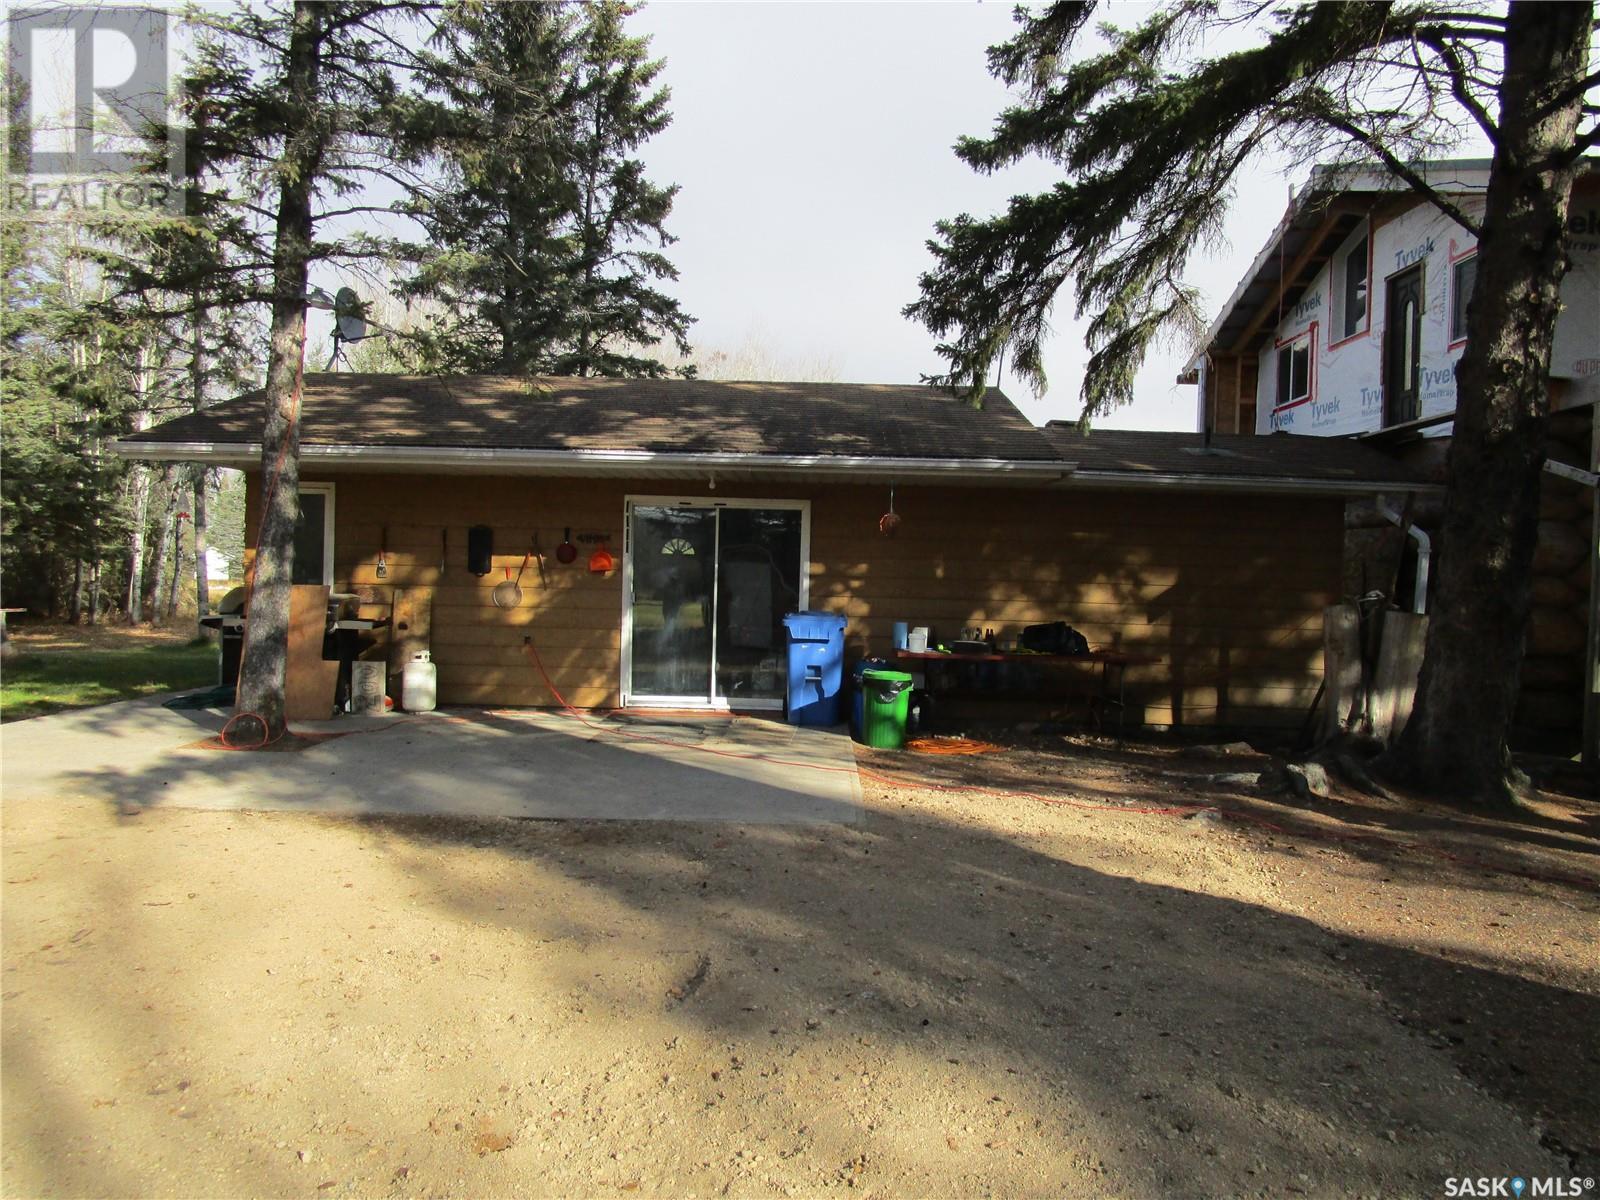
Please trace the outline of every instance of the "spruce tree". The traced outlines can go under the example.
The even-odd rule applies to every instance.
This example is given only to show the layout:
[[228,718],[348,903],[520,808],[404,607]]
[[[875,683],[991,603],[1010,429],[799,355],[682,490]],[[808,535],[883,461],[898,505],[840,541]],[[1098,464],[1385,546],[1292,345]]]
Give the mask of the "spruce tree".
[[648,57],[648,39],[629,36],[623,26],[633,7],[610,0],[592,5],[463,3],[448,11],[435,45],[434,80],[450,111],[473,114],[469,126],[450,135],[445,160],[447,176],[436,201],[420,205],[416,213],[430,234],[434,250],[406,286],[407,293],[443,303],[452,315],[432,321],[420,338],[429,362],[438,369],[560,375],[663,376],[673,371],[647,348],[666,340],[682,356],[691,319],[657,286],[678,276],[663,250],[673,240],[665,228],[677,188],[652,184],[635,152],[670,122],[667,88],[656,86],[662,63]]
[[[423,99],[414,83],[423,64],[411,47],[414,25],[431,6],[404,0],[302,0],[298,2],[190,12],[198,37],[182,84],[192,154],[213,173],[198,180],[194,251],[153,255],[142,272],[130,264],[127,287],[157,316],[190,318],[227,305],[257,305],[268,313],[262,444],[262,502],[251,568],[247,633],[238,689],[238,737],[247,744],[274,741],[285,732],[284,695],[290,587],[299,484],[298,408],[305,357],[309,274],[313,263],[358,264],[388,257],[392,240],[361,233],[331,236],[331,220],[394,211],[392,206],[365,202],[362,190],[379,177],[412,189],[425,186],[417,167],[440,123],[437,106]],[[226,254],[210,247],[216,240],[227,243]]]
[[[1154,339],[1198,328],[1195,293],[1182,278],[1193,250],[1216,234],[1243,170],[1265,146],[1289,147],[1307,160],[1331,152],[1375,160],[1479,239],[1479,267],[1459,380],[1438,583],[1415,709],[1389,767],[1396,776],[1454,798],[1497,806],[1513,802],[1516,778],[1507,746],[1527,620],[1549,399],[1548,368],[1566,255],[1568,203],[1581,157],[1600,137],[1585,91],[1592,89],[1593,4],[1512,3],[1504,9],[1407,3],[1219,7],[1205,0],[1166,4],[1133,29],[1109,29],[1107,50],[1075,54],[1095,5],[1059,2],[1040,10],[1019,9],[1017,36],[989,52],[991,72],[1023,94],[986,137],[961,140],[958,155],[985,172],[1037,154],[1060,166],[1065,177],[1047,193],[1015,197],[1003,214],[983,220],[962,216],[939,224],[921,298],[905,310],[939,336],[947,370],[938,378],[980,403],[986,373],[1005,346],[1016,370],[1039,387],[1045,380],[1042,344],[1053,305],[1066,289],[1089,320],[1084,412],[1090,416],[1131,400],[1134,375]],[[1413,164],[1453,144],[1467,125],[1476,126],[1494,147],[1484,217],[1475,220],[1426,183]],[[1208,56],[1204,42],[1224,28],[1255,30],[1256,43],[1240,52]]]

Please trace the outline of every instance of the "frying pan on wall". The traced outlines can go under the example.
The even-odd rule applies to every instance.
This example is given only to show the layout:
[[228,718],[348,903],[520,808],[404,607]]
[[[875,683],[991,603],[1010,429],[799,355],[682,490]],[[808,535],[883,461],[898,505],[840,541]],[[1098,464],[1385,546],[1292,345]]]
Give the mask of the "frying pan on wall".
[[558,562],[564,565],[569,565],[576,560],[578,552],[571,539],[571,527],[565,527],[563,540],[556,549],[555,556]]

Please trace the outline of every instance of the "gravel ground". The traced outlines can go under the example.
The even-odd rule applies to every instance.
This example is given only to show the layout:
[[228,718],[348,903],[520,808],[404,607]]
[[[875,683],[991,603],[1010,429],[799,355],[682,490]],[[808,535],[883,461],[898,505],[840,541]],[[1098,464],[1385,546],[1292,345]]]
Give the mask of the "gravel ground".
[[[95,795],[52,795],[4,805],[2,1188],[6,1196],[248,1195],[255,1196],[806,1195],[848,1188],[861,1195],[1438,1196],[1449,1177],[1596,1173],[1600,804],[1555,797],[1510,827],[1415,804],[1350,799],[1294,809],[1205,782],[1222,768],[1153,748],[1035,737],[978,759],[937,759],[866,752],[866,820],[857,827],[337,818],[161,809],[125,817]],[[979,783],[1036,792],[1033,799],[948,789]],[[1187,818],[1138,808],[1212,805]]]

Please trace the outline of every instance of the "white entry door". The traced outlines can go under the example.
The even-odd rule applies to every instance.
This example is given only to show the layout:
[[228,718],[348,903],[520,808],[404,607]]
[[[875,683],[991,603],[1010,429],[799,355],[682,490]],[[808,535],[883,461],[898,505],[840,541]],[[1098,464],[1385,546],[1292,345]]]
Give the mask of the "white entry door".
[[801,501],[723,500],[638,497],[627,500],[624,554],[623,701],[631,706],[781,709],[786,685],[785,613],[805,608],[808,601],[809,502]]

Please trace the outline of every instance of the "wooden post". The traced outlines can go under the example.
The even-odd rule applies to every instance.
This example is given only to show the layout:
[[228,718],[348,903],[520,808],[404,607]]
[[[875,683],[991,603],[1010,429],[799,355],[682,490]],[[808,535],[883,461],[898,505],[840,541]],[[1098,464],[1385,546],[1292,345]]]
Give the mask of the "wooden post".
[[1378,661],[1373,690],[1373,735],[1392,745],[1408,722],[1414,704],[1418,678],[1421,668],[1429,618],[1425,615],[1388,610],[1383,615]]
[[1324,608],[1324,665],[1325,699],[1322,728],[1324,741],[1348,728],[1354,706],[1362,693],[1362,659],[1359,634],[1359,615],[1354,605],[1342,604]]
[[[1584,727],[1582,754],[1583,762],[1592,769],[1600,770],[1600,488],[1593,488],[1591,499],[1592,508],[1588,626],[1585,664]],[[1600,473],[1600,404],[1590,407],[1591,431],[1591,471]]]
[[432,590],[419,587],[397,588],[393,589],[388,664],[388,694],[399,703],[402,699],[400,692],[404,666],[416,653],[429,650],[431,641],[431,622]]

